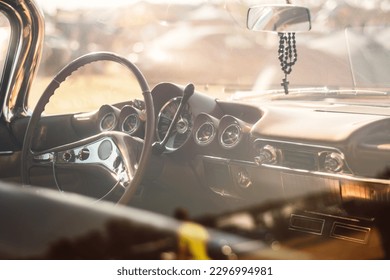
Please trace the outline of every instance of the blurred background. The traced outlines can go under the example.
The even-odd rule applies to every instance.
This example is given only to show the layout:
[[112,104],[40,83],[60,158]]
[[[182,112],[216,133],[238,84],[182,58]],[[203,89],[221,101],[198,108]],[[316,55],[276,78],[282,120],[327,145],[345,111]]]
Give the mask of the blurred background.
[[[151,0],[147,1],[116,0],[110,1],[82,1],[36,0],[44,12],[46,24],[46,31],[42,63],[39,69],[38,78],[34,83],[28,106],[33,107],[41,93],[56,73],[74,58],[92,51],[112,51],[128,58],[139,67],[152,87],[158,83],[166,81],[182,84],[193,83],[201,90],[220,98],[227,98],[236,90],[244,90],[256,88],[270,88],[279,86],[282,75],[277,57],[278,37],[274,34],[249,32],[231,13],[236,6],[242,4],[285,3],[285,1],[206,0],[176,1]],[[355,26],[362,28],[366,26],[390,23],[390,0],[296,0],[291,3],[310,7],[312,17],[312,30],[308,33],[297,34],[298,54],[297,70],[293,72],[290,79],[295,85],[306,86],[309,79],[314,86],[324,82],[324,77],[329,83],[350,85],[350,78],[340,80],[349,66],[345,59],[338,56],[339,48],[346,48],[341,42],[344,36],[344,27]],[[92,102],[89,94],[93,93],[97,103],[109,103],[122,101],[133,97],[141,98],[136,82],[116,66],[109,63],[97,63],[84,68],[64,83],[67,98],[53,99],[53,107],[48,108],[47,112],[94,110],[98,105]],[[331,77],[323,69],[323,64],[330,61],[334,64],[335,75]],[[389,50],[390,34],[386,33],[379,36]],[[312,77],[307,77],[307,69],[312,69],[317,74]]]

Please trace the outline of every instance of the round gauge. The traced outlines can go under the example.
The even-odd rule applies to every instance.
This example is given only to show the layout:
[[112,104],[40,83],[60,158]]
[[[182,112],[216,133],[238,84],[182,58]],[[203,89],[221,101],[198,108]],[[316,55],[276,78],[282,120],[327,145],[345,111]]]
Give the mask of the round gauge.
[[112,130],[115,128],[117,121],[117,119],[114,113],[112,112],[110,112],[106,114],[102,117],[100,124],[100,127],[101,131],[105,131]]
[[234,147],[240,142],[241,138],[241,129],[239,125],[235,123],[234,123],[227,126],[222,133],[220,139],[223,147],[228,148],[232,148]]
[[202,124],[196,132],[195,135],[195,141],[200,145],[206,145],[208,144],[214,139],[215,135],[215,128],[213,123],[209,122],[206,122]]
[[[181,147],[188,139],[191,135],[193,124],[193,118],[188,104],[186,104],[170,136],[166,145],[167,150],[175,150]],[[162,107],[158,116],[157,123],[157,137],[159,141],[163,140],[166,134],[173,119],[181,101],[181,97],[177,97],[170,100]]]
[[140,125],[140,120],[138,115],[134,113],[129,115],[124,119],[124,120],[122,124],[122,131],[123,131],[127,133],[132,134],[137,131]]

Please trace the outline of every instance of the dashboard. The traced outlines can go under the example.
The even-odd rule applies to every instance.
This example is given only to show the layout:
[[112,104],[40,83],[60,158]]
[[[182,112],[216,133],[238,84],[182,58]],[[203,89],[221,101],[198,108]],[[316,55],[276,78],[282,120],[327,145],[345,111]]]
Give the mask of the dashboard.
[[[196,92],[185,105],[168,138],[164,154],[174,156],[181,155],[189,161],[197,157],[210,158],[241,162],[259,167],[316,173],[327,176],[354,176],[360,180],[389,178],[382,174],[390,167],[390,114],[386,107],[369,107],[361,105],[345,105],[316,102],[264,102],[260,104],[251,104],[216,100],[209,96]],[[146,118],[143,100],[134,100],[127,103],[112,105],[103,105],[97,113],[73,115],[72,124],[78,134],[88,134],[112,130],[118,130],[143,139]],[[152,91],[156,120],[155,141],[161,142],[165,137],[181,101],[184,87],[170,83],[160,83]]]
[[[206,165],[211,163],[228,167],[227,177],[236,177],[230,185],[262,185],[257,181],[258,177],[249,175],[263,169],[275,171],[336,178],[350,178],[360,181],[372,181],[390,178],[385,173],[390,165],[390,116],[387,107],[369,107],[361,105],[330,104],[326,102],[291,102],[283,101],[255,104],[220,101],[196,91],[185,106],[167,142],[164,156],[180,157],[188,162],[192,160]],[[112,130],[119,130],[137,137],[143,138],[145,119],[145,110],[143,101],[135,100],[129,103],[114,106],[104,105],[94,116],[99,131]],[[182,98],[184,87],[170,83],[160,83],[152,91],[156,116],[156,125],[155,142],[163,140],[174,117]],[[82,124],[83,115],[75,115],[73,120],[80,120],[73,125],[81,133],[87,131]],[[234,165],[239,166],[236,176],[231,172]],[[241,196],[234,192],[231,197]],[[205,178],[204,172],[200,177]],[[255,171],[249,172],[253,167]],[[281,182],[279,177],[277,182]]]

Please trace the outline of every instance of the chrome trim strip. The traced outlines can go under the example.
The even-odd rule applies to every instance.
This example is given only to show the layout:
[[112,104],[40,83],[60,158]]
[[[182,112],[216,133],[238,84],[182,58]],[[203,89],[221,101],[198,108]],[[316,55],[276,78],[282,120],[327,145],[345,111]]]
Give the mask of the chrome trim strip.
[[201,155],[199,157],[209,161],[212,161],[227,164],[239,164],[254,167],[258,167],[258,165],[254,162],[241,160],[224,158],[213,156]]
[[303,173],[316,176],[322,176],[329,177],[342,180],[342,179],[346,180],[350,180],[360,182],[373,183],[377,183],[381,184],[388,185],[390,186],[390,180],[384,179],[380,179],[364,177],[360,177],[352,175],[342,174],[330,173],[318,171],[310,171],[298,169],[294,169],[290,168],[277,166],[267,165],[263,165],[260,167],[266,167],[271,169],[275,169],[283,171],[290,171],[292,172]]
[[277,140],[262,138],[257,138],[254,140],[254,144],[257,141],[273,142],[283,144],[289,144],[297,146],[309,147],[316,148],[327,149],[334,150],[342,154],[344,154],[337,148],[327,146],[317,145],[312,144],[308,144],[293,142],[289,141]]
[[200,157],[206,160],[224,163],[225,164],[240,164],[253,167],[262,168],[268,168],[281,171],[287,171],[318,176],[323,176],[343,180],[341,179],[348,180],[356,181],[358,182],[375,183],[387,185],[390,187],[390,180],[386,179],[380,179],[364,177],[360,177],[352,175],[342,174],[329,173],[318,171],[310,171],[298,169],[294,169],[290,168],[271,165],[266,165],[258,166],[255,162],[239,160],[235,159],[228,159],[219,157],[211,156],[206,156],[202,155]]
[[361,222],[359,221],[364,220],[372,222],[376,219],[372,218],[359,218],[345,217],[334,215],[322,213],[314,211],[310,211],[306,210],[305,213],[317,215],[326,217],[333,218],[341,219],[353,222]]
[[0,151],[0,156],[4,156],[11,155],[15,152],[13,151]]

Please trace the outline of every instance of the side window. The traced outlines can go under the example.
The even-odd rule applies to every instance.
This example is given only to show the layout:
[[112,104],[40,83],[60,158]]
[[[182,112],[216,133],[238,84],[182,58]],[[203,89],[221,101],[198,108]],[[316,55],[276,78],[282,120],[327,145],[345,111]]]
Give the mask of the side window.
[[10,31],[11,31],[9,22],[7,18],[4,14],[0,13],[0,77],[2,77],[4,68],[5,60],[6,60],[7,52],[8,47],[10,38]]

